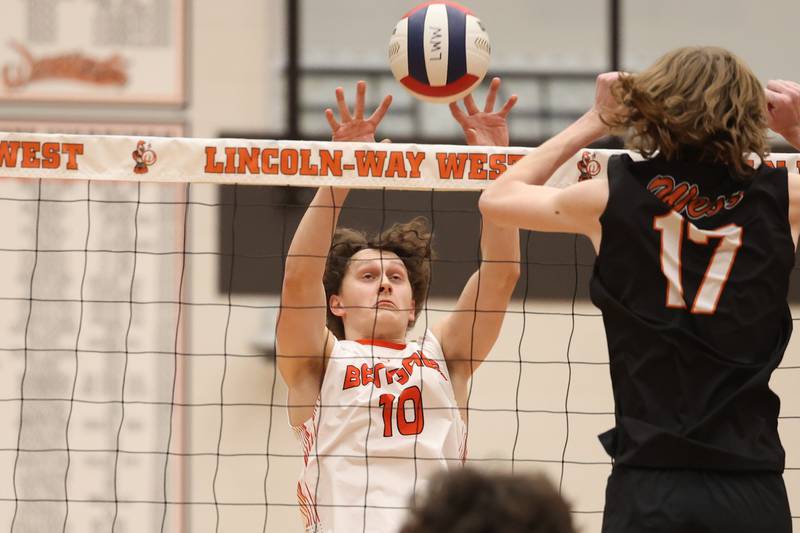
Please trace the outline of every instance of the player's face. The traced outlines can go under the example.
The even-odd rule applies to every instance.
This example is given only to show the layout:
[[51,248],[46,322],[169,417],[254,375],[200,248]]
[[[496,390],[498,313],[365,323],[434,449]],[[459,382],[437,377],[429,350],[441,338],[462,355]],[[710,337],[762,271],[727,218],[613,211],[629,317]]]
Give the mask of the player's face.
[[347,339],[364,338],[404,339],[410,322],[414,319],[414,305],[413,294],[407,270],[401,259],[393,252],[370,249],[365,249],[354,254],[351,258],[338,295],[332,295],[330,302],[332,312],[342,318],[345,328],[345,334]]

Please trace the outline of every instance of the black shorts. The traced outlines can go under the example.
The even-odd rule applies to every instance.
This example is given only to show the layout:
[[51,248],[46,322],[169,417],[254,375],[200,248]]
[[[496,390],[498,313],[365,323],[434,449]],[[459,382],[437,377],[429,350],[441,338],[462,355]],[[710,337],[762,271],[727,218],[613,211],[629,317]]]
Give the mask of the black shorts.
[[726,473],[710,471],[648,469],[616,466],[608,479],[602,529],[603,533],[788,533],[793,530],[785,485],[781,473]]

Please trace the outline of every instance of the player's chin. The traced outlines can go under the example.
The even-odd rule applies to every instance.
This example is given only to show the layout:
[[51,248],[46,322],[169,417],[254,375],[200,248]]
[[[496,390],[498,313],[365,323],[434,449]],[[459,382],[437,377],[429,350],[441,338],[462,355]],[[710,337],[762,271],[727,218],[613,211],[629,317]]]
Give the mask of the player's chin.
[[377,326],[381,327],[381,329],[392,329],[407,328],[409,323],[408,316],[408,312],[395,308],[377,307],[373,315],[373,319]]

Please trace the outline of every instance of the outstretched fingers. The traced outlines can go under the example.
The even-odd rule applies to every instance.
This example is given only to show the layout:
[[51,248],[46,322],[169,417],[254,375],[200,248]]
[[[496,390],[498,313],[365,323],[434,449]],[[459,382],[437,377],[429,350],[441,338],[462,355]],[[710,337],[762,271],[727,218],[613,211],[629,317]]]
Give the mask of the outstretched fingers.
[[791,81],[781,80],[770,80],[767,84],[767,89],[771,90],[775,92],[783,93],[800,97],[800,84]]
[[330,127],[332,131],[338,130],[341,124],[335,119],[334,112],[328,107],[325,111],[325,116]]
[[481,112],[476,104],[471,93],[464,98],[464,103],[466,108],[469,115],[473,115]]
[[770,80],[765,89],[765,93],[768,104],[768,110],[771,111],[778,107],[785,108],[800,107],[800,85],[795,82],[782,80]]
[[499,77],[495,77],[491,81],[486,99],[485,105],[484,112],[489,113],[493,112],[496,99],[499,87],[501,82]]
[[767,100],[768,104],[771,108],[781,103],[788,103],[790,99],[788,95],[769,88],[765,88],[765,93]]
[[505,119],[518,100],[518,95],[512,95],[500,110],[497,114]]
[[367,121],[377,126],[381,121],[391,105],[392,99],[392,95],[386,95],[382,101],[379,106]]
[[362,80],[357,82],[356,89],[356,96],[354,112],[354,117],[357,121],[364,118],[365,99],[366,89],[366,82]]
[[450,102],[449,107],[451,114],[458,124],[465,126],[467,122],[468,118],[466,114],[462,111],[457,102]]
[[335,92],[336,96],[337,103],[340,114],[340,118],[342,122],[347,122],[353,120],[345,100],[344,89],[341,87],[337,87]]

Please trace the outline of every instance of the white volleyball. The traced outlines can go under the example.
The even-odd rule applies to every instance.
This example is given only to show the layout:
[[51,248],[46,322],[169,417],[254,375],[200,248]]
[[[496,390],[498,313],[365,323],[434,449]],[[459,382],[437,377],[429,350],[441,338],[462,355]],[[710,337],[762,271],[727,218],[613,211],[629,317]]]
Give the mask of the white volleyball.
[[449,103],[464,97],[478,86],[488,71],[491,48],[488,34],[479,19],[468,9],[454,2],[437,1],[423,4],[413,9],[402,18],[395,27],[389,45],[390,67],[395,78],[416,97],[426,101],[441,103]]

